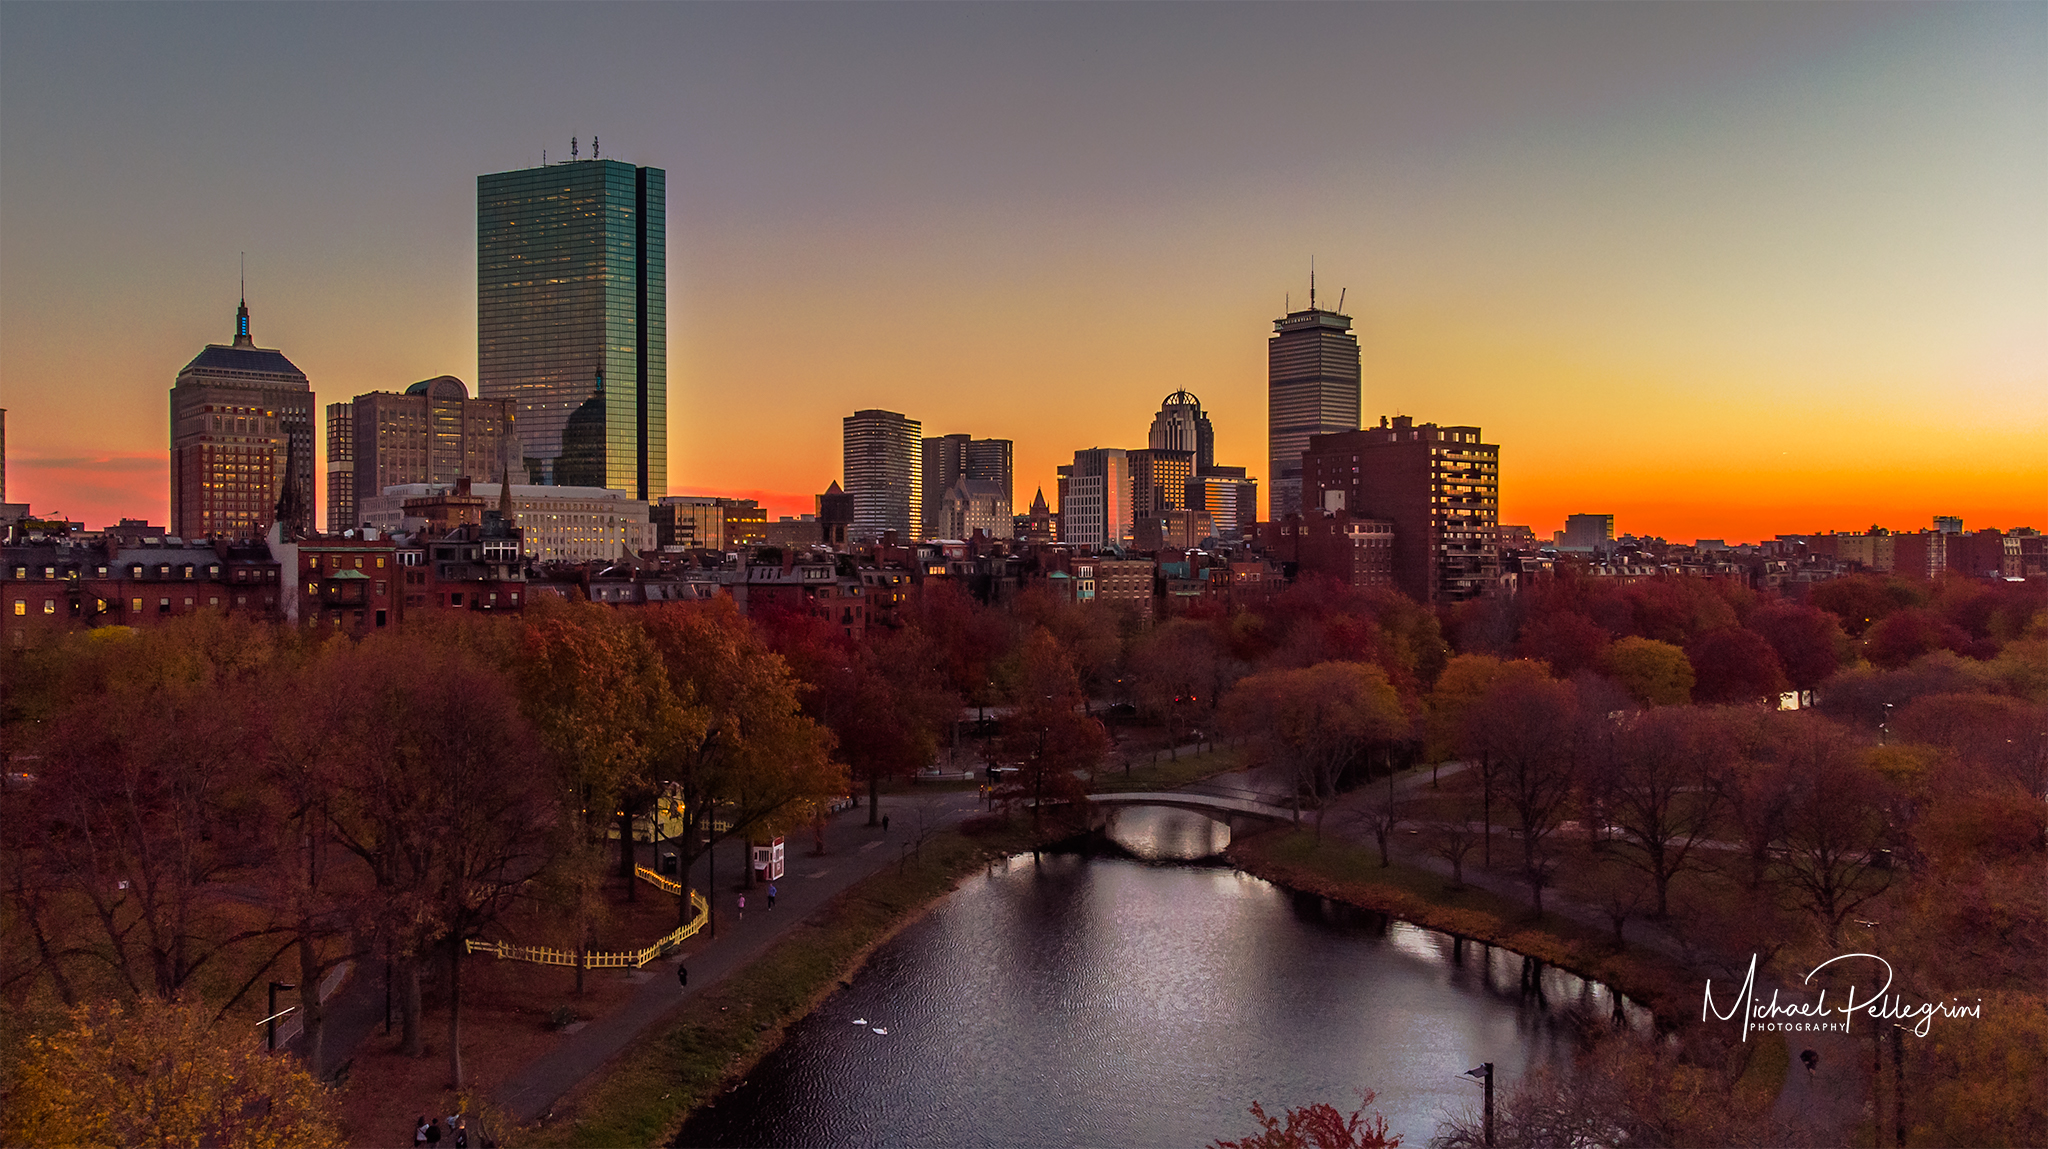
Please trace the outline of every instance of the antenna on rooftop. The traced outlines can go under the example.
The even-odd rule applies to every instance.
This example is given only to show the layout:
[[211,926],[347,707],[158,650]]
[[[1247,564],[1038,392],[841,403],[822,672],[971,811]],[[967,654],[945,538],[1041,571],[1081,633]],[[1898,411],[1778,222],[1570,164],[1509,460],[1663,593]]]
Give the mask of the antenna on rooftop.
[[593,134],[593,144],[592,157],[594,161],[599,158],[599,138]]
[[579,158],[578,142],[577,138],[572,137],[572,161]]

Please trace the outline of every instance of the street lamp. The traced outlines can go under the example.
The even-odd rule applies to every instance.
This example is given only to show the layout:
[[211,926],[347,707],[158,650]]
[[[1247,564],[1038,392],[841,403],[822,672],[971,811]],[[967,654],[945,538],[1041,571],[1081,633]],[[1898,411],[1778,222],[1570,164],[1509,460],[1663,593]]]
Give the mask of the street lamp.
[[1889,715],[1894,708],[1894,704],[1884,703],[1882,707],[1882,714],[1880,726],[1880,746],[1887,745],[1889,728]]
[[1495,1144],[1494,1133],[1494,1063],[1486,1062],[1460,1075],[1483,1081],[1484,1087],[1483,1131],[1484,1145],[1490,1149]]

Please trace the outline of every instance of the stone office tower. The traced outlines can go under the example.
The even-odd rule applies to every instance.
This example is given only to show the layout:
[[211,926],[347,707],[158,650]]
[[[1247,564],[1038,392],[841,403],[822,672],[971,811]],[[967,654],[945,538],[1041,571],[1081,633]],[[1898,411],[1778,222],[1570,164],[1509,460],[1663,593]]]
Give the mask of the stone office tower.
[[287,508],[286,537],[304,536],[313,530],[314,484],[314,397],[305,374],[278,350],[258,348],[253,339],[246,299],[238,307],[231,345],[209,345],[179,372],[171,392],[171,534],[184,538],[258,538],[265,534],[281,506]]
[[530,483],[604,487],[650,501],[666,494],[665,172],[661,169],[593,158],[478,177],[478,292],[479,394],[486,399],[512,399],[526,477]]
[[1309,309],[1289,313],[1274,323],[1275,335],[1269,340],[1269,464],[1270,518],[1274,521],[1302,509],[1302,457],[1311,436],[1361,429],[1361,365],[1359,345],[1347,315],[1317,308],[1312,272]]

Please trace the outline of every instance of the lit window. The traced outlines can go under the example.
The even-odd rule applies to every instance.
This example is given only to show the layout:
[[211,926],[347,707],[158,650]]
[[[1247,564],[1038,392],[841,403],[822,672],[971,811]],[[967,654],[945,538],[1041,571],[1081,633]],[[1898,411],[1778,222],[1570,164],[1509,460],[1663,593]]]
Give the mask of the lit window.
[[43,614],[50,615],[56,613],[56,604],[55,600],[45,599]]
[[26,604],[24,600],[16,600],[13,605],[15,616],[23,616],[27,615]]

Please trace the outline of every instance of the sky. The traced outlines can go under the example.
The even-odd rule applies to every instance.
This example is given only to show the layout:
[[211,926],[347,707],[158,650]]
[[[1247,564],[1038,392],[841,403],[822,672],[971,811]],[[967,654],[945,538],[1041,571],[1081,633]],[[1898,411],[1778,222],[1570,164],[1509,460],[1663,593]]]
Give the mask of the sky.
[[1884,526],[1908,531],[1954,513],[1971,529],[2048,523],[2048,4],[1226,4],[330,5],[0,4],[0,405],[8,409],[7,499],[88,522],[168,517],[168,388],[204,344],[230,341],[243,252],[256,343],[281,349],[309,376],[321,404],[446,373],[476,382],[475,176],[567,156],[571,140],[668,173],[670,490],[751,495],[790,515],[841,474],[841,417],[874,406],[920,418],[925,433],[1015,439],[1019,509],[1081,447],[1141,446],[1162,397],[1185,386],[1215,420],[1217,460],[1266,475],[1266,342],[1285,305],[1302,306],[1312,258],[1323,302],[1342,292],[1362,345],[1365,413],[1477,426],[1501,448],[1501,520],[1551,532],[1568,513],[1614,513],[1617,531],[1686,540]]

